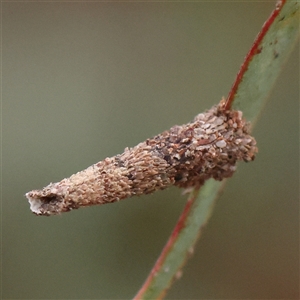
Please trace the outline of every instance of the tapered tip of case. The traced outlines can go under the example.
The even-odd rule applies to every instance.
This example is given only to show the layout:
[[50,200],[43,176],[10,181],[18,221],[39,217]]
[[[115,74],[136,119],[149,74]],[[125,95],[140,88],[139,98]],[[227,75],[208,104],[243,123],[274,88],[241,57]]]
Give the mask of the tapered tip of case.
[[37,215],[42,215],[46,216],[55,215],[67,210],[63,210],[64,204],[64,200],[63,193],[65,189],[62,187],[60,187],[56,184],[51,183],[46,187],[41,190],[33,190],[25,194],[26,198],[27,198],[30,205],[30,208],[33,213]]

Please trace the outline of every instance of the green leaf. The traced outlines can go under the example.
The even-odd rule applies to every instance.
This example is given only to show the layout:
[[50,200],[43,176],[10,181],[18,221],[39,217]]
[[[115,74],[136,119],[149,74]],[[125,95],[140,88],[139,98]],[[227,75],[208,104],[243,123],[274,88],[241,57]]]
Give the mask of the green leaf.
[[258,116],[269,96],[277,78],[282,70],[284,64],[299,36],[299,1],[287,1],[274,21],[268,29],[261,42],[257,45],[258,51],[251,59],[247,70],[244,75],[242,80],[239,84],[235,97],[234,96],[233,108],[242,110],[245,118],[249,121],[254,122]]
[[[188,213],[189,217],[185,220],[184,225],[177,238],[173,244],[170,252],[168,253],[160,266],[159,270],[155,274],[151,283],[143,295],[142,299],[161,299],[174,279],[181,277],[180,269],[188,257],[193,252],[193,248],[198,236],[210,217],[217,196],[224,182],[214,181],[216,180],[209,180],[201,190],[201,196],[202,200],[200,202],[200,198],[196,199],[199,191],[193,191],[188,201],[191,201],[191,207]],[[141,299],[139,296],[134,299]],[[172,237],[170,239],[171,242]]]
[[[242,110],[245,117],[248,121],[255,122],[263,108],[267,99],[284,64],[299,36],[299,1],[287,1],[279,1],[276,8],[264,25],[247,56],[228,97],[228,108],[233,103],[232,108]],[[198,191],[191,192],[187,205],[165,248],[144,285],[137,295],[134,299],[162,299],[174,279],[180,275],[180,271],[193,247],[203,228],[206,224],[211,214],[215,202],[225,182],[218,182],[210,179],[201,190],[198,196]],[[182,229],[178,229],[180,222],[183,224]],[[174,233],[178,235],[174,239]]]

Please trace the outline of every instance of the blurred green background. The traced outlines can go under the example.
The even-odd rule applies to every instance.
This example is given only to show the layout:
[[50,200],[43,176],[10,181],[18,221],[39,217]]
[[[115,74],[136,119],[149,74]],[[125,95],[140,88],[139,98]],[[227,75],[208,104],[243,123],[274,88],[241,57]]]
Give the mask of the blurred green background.
[[[144,197],[128,199],[114,204],[82,209],[54,217],[37,217],[32,214],[24,194],[28,191],[60,180],[106,157],[121,153],[126,146],[132,146],[174,125],[188,122],[197,114],[212,106],[228,93],[237,72],[256,35],[274,7],[276,1],[252,2],[155,2],[151,3],[41,2],[2,2],[2,115],[3,119],[2,190],[2,299],[129,299],[134,296],[145,279],[164,245],[184,206],[185,200],[179,189],[174,188]],[[197,243],[194,254],[183,270],[183,276],[168,292],[166,299],[298,299],[299,292],[299,46],[297,46],[286,65],[254,130],[260,151],[254,163],[240,165],[234,177],[229,180],[201,240]]]

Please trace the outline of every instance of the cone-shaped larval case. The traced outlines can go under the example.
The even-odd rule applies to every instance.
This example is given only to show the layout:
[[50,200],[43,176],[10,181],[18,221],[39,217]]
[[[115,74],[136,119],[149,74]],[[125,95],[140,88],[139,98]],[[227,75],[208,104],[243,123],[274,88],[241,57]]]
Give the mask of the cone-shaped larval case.
[[219,180],[232,176],[236,168],[236,163],[240,160],[249,161],[253,160],[257,151],[256,142],[249,132],[249,126],[243,118],[240,111],[224,110],[224,101],[222,100],[219,105],[214,106],[209,110],[196,116],[192,122],[181,126],[174,126],[169,130],[145,141],[132,148],[126,148],[122,154],[107,158],[57,183],[52,183],[41,190],[34,190],[26,194],[31,206],[31,210],[38,215],[51,215],[76,209],[80,207],[115,202],[136,195],[147,194],[174,185],[184,188],[203,185],[207,179],[212,178]]

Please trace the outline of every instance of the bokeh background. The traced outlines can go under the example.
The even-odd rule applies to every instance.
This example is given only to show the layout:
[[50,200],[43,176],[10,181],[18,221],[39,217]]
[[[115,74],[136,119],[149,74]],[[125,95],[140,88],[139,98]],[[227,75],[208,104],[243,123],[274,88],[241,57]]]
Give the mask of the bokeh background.
[[[60,180],[106,157],[121,153],[126,146],[132,146],[176,124],[183,124],[227,95],[239,68],[256,35],[274,7],[276,1],[240,2],[106,2],[2,2],[2,151],[2,299],[131,299],[145,280],[185,205],[185,199],[178,188],[174,188],[144,197],[128,199],[114,204],[82,209],[54,217],[37,217],[32,214],[24,194],[28,191]],[[254,163],[240,165],[234,177],[229,180],[201,240],[197,243],[194,254],[183,270],[183,276],[168,292],[166,299],[298,299],[299,295],[299,46],[297,46],[282,72],[254,131],[259,147],[259,153]]]

